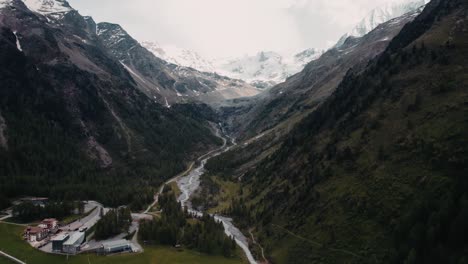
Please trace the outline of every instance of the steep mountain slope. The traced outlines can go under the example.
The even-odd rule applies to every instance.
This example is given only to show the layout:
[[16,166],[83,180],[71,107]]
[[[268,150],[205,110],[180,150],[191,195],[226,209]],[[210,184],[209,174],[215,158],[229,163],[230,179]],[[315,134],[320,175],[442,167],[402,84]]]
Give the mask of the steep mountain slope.
[[394,1],[374,9],[369,12],[367,16],[360,21],[350,32],[343,35],[335,46],[339,47],[350,37],[361,37],[373,30],[381,24],[386,22],[390,20],[401,16],[407,13],[416,11],[429,2],[428,0],[400,0],[398,1]]
[[285,82],[280,84],[252,99],[232,101],[232,105],[228,105],[223,109],[235,128],[238,135],[245,139],[265,132],[278,131],[285,134],[293,124],[301,119],[310,112],[333,92],[349,70],[359,72],[372,59],[383,52],[391,40],[407,22],[411,21],[419,14],[420,9],[389,21],[379,26],[368,34],[360,38],[349,38],[342,46],[328,50],[318,59],[310,63],[299,73],[291,77]]
[[9,197],[21,195],[42,195],[58,199],[97,199],[111,205],[120,205],[133,201],[133,206],[138,207],[143,203],[152,200],[153,188],[169,177],[184,169],[186,163],[199,152],[205,151],[221,142],[213,134],[207,120],[216,121],[210,109],[201,105],[177,105],[169,110],[150,99],[139,90],[131,75],[106,49],[91,24],[63,0],[12,0],[1,3],[0,15],[0,193]]
[[129,35],[120,25],[108,23],[97,23],[97,33],[105,47],[113,54],[130,73],[141,89],[145,93],[150,97],[168,106],[175,102],[198,101],[209,102],[248,96],[256,95],[259,91],[241,80],[235,80],[213,73],[200,72],[194,69],[171,64],[155,56]]
[[397,35],[383,54],[373,60],[361,71],[348,73],[332,96],[298,124],[280,146],[263,155],[263,161],[252,166],[245,166],[259,155],[255,152],[271,141],[268,134],[217,158],[206,166],[212,174],[226,177],[241,176],[243,189],[228,212],[246,227],[255,227],[257,239],[274,263],[465,263],[468,252],[468,182],[466,177],[468,160],[468,77],[466,70],[468,63],[468,2],[461,0],[431,1],[420,15]]

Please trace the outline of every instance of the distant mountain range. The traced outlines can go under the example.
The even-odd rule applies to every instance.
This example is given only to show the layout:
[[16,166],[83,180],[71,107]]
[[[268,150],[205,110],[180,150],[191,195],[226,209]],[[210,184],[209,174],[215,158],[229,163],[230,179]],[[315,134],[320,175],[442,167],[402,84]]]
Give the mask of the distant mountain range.
[[156,56],[168,62],[178,65],[195,69],[204,72],[215,72],[218,74],[230,77],[230,78],[243,80],[257,88],[262,89],[269,88],[283,81],[302,70],[306,64],[320,57],[323,51],[315,49],[308,49],[296,54],[290,55],[286,55],[271,51],[261,51],[254,55],[246,55],[241,57],[216,59],[207,59],[195,51],[171,46],[162,46],[155,42],[145,41],[140,44],[150,51]]
[[297,73],[303,69],[306,64],[320,57],[323,51],[314,49],[309,49],[293,55],[283,55],[277,52],[269,51],[262,51],[252,56],[247,55],[242,57],[224,60],[218,60],[215,64],[218,72],[223,75],[243,80],[258,88],[265,89],[273,86],[284,81],[289,77]]
[[[313,48],[307,49],[296,54],[283,54],[273,51],[261,51],[254,55],[247,55],[239,57],[219,59],[209,59],[204,57],[195,51],[187,49],[183,49],[171,46],[163,46],[151,41],[146,41],[141,44],[156,56],[164,60],[174,64],[195,69],[204,72],[213,72],[236,79],[240,79],[260,89],[270,88],[285,81],[289,77],[299,72],[309,63],[319,58],[325,51]],[[374,9],[364,18],[349,32],[343,35],[336,44],[336,47],[342,46],[348,37],[361,37],[373,30],[379,25],[402,15],[416,10],[427,3],[429,0],[399,0],[401,1],[389,3]]]

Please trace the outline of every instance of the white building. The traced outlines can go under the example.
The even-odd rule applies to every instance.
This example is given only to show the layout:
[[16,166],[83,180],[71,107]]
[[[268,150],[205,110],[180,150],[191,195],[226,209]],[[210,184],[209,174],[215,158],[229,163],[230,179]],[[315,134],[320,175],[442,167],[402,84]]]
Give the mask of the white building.
[[103,243],[101,247],[98,251],[99,253],[104,254],[108,254],[122,252],[130,251],[132,250],[131,243],[127,240],[121,239],[123,240],[119,240],[107,242]]
[[83,232],[73,232],[75,233],[71,233],[69,238],[63,244],[63,252],[65,253],[72,254],[76,254],[80,251],[81,245],[84,242],[85,238],[85,233]]

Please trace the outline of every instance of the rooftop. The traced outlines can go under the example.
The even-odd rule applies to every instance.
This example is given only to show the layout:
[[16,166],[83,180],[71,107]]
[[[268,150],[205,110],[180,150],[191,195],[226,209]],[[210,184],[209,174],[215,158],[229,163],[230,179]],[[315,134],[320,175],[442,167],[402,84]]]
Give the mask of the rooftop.
[[28,227],[27,230],[28,232],[33,234],[36,233],[43,232],[46,230],[40,227]]
[[78,241],[84,237],[85,233],[79,232],[75,232],[71,234],[69,239],[63,244],[65,245],[73,245]]
[[69,235],[65,233],[62,233],[58,235],[51,239],[53,241],[62,241],[68,239]]
[[47,201],[48,199],[49,198],[41,197],[26,197],[22,198],[19,200],[24,201]]
[[104,248],[111,248],[115,247],[124,246],[130,245],[130,242],[128,240],[123,239],[119,240],[118,240],[101,243]]
[[45,219],[41,222],[57,222],[57,219],[51,218],[49,219]]

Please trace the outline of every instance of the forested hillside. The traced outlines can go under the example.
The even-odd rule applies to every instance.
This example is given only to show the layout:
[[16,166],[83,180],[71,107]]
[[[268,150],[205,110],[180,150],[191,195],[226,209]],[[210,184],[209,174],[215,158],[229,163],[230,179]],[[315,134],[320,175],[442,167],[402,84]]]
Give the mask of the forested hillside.
[[113,206],[131,203],[136,209],[153,200],[154,189],[165,180],[184,170],[188,161],[222,142],[213,134],[208,121],[216,121],[214,112],[205,105],[175,105],[169,109],[155,102],[140,92],[130,75],[118,61],[106,51],[93,30],[88,29],[83,18],[74,9],[60,16],[48,17],[28,10],[23,2],[15,0],[0,9],[0,105],[0,194],[3,206],[6,199],[26,195],[46,196],[55,200],[96,199]]
[[[281,146],[263,150],[259,144],[240,147],[213,160],[207,167],[213,175],[229,175],[243,167],[246,173],[239,175],[243,186],[235,207],[230,212],[242,226],[255,228],[255,233],[273,263],[466,263],[468,252],[468,147],[468,76],[466,71],[468,63],[468,2],[460,0],[432,1],[415,21],[406,25],[390,44],[388,49],[376,59],[372,60],[362,72],[349,71],[335,93],[293,129]],[[262,154],[266,156],[262,162],[246,169],[250,159]],[[249,150],[256,154],[249,157]]]

